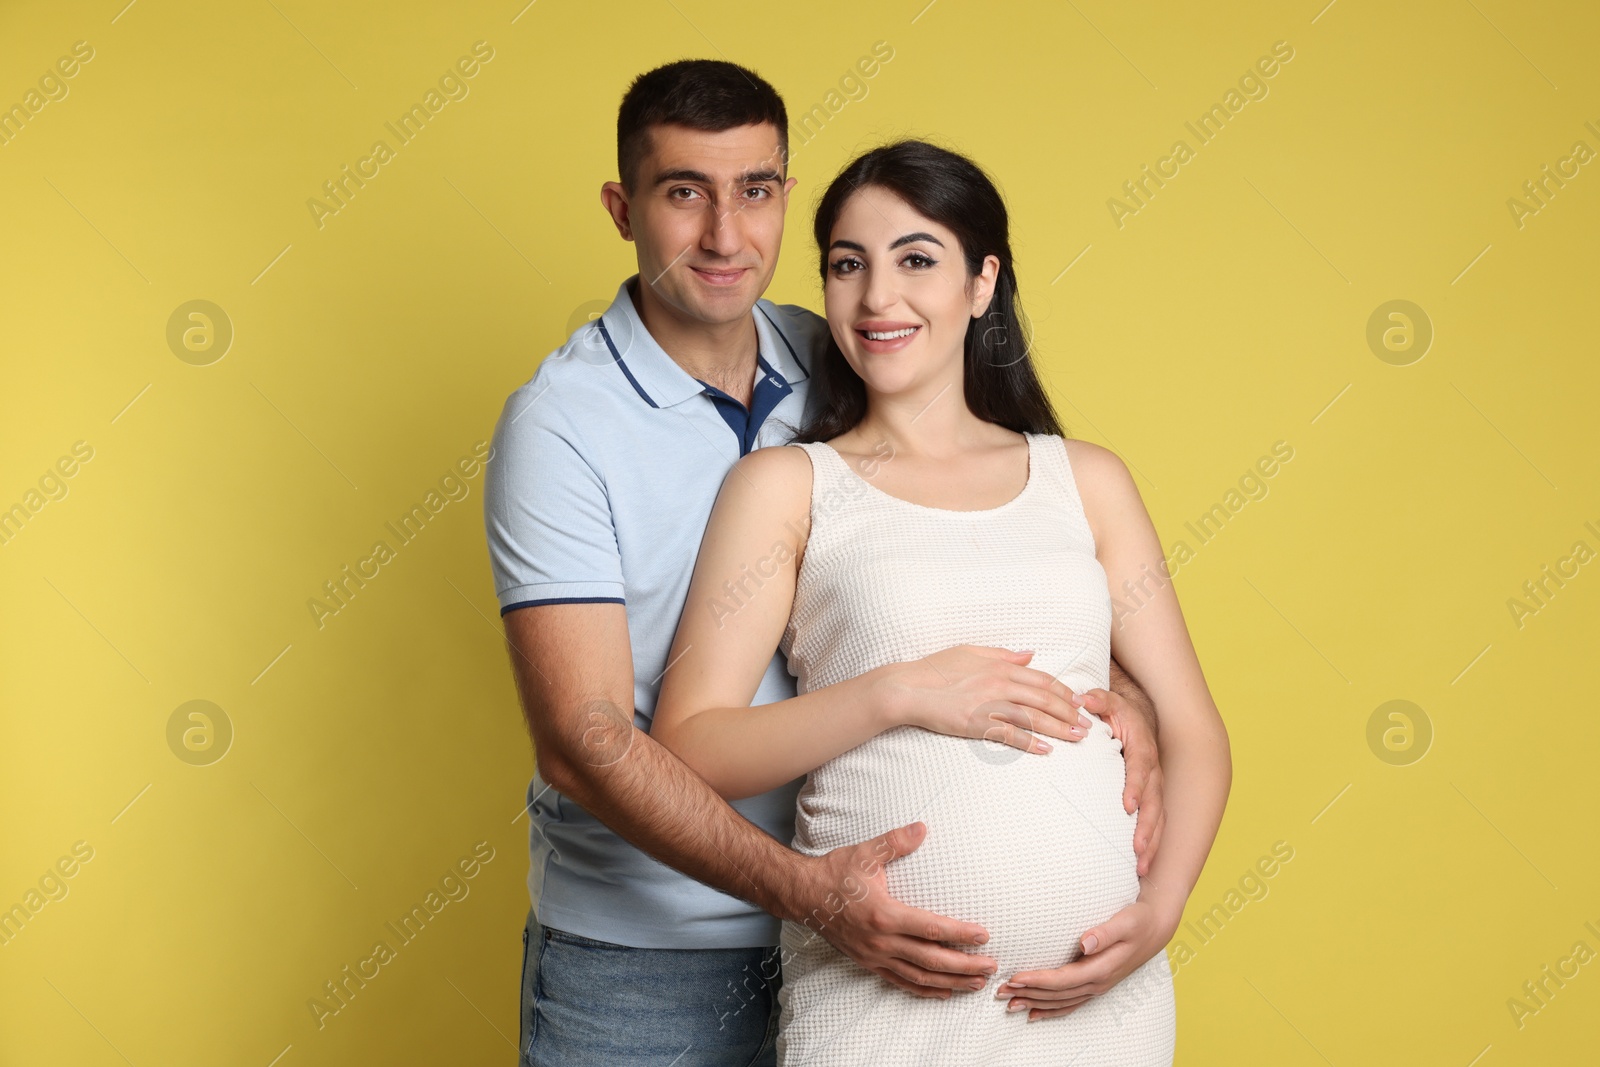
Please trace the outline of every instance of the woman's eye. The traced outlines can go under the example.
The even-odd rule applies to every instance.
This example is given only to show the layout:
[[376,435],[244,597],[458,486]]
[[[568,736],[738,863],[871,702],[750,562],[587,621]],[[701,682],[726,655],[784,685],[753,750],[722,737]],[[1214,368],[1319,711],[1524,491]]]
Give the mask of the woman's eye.
[[913,252],[905,258],[904,263],[911,266],[916,269],[925,269],[934,265],[937,262],[930,257],[920,252]]
[[858,261],[853,258],[844,258],[830,264],[830,270],[837,275],[842,275],[853,272],[854,268],[859,266]]

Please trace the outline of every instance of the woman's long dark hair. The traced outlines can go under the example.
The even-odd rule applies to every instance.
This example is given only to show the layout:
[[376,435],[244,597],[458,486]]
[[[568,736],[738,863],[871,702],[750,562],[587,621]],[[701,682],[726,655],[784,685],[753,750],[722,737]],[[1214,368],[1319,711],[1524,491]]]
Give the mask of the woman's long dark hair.
[[[1000,260],[997,280],[987,312],[969,323],[964,345],[964,387],[967,406],[979,418],[1019,432],[1065,434],[1034,368],[1028,326],[1018,306],[1007,210],[995,185],[979,167],[962,155],[919,140],[905,140],[871,150],[845,166],[818,202],[814,227],[824,285],[828,275],[829,246],[834,225],[849,198],[867,186],[882,187],[904,200],[918,213],[948,228],[959,240],[969,278],[981,270],[985,256],[994,255]],[[855,428],[866,414],[866,388],[831,337],[826,352],[811,370],[812,416],[793,440],[797,442],[825,441]]]

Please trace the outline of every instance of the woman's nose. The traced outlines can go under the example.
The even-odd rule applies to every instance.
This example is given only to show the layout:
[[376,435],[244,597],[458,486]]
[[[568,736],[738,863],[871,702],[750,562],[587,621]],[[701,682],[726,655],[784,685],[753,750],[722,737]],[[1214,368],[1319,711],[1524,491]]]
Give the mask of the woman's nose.
[[898,293],[893,274],[887,271],[869,269],[866,288],[863,297],[864,306],[876,313],[893,306],[898,300]]

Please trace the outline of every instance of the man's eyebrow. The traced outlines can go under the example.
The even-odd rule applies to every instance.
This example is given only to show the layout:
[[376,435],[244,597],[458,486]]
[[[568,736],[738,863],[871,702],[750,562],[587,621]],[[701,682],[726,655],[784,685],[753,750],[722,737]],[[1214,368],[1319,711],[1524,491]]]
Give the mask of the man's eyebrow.
[[[680,168],[664,172],[655,179],[655,186],[670,182],[687,181],[710,185],[714,184],[713,180],[705,173],[692,169]],[[749,184],[765,182],[777,182],[782,180],[782,174],[776,168],[758,168],[744,171],[733,180],[737,184]]]
[[660,174],[656,174],[656,184],[672,181],[697,181],[709,187],[710,181],[701,171],[681,170],[664,171]]

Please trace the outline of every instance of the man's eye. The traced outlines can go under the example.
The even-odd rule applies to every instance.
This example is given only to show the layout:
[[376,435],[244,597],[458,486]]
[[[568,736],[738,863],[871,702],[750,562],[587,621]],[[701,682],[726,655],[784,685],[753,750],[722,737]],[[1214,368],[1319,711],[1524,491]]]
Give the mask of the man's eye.
[[[697,191],[689,187],[677,187],[669,192],[669,197],[684,200],[692,198],[698,195]],[[679,196],[680,193],[687,196]]]
[[757,186],[747,189],[746,192],[750,194],[756,194],[754,199],[765,199],[771,196],[770,190],[764,187]]

